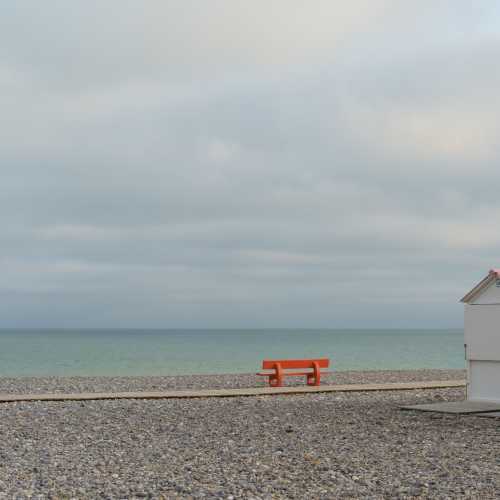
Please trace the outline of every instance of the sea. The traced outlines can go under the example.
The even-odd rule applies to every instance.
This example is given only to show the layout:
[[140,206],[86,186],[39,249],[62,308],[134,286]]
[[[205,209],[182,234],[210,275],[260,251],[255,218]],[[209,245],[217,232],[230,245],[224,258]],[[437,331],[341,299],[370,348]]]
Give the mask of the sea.
[[391,370],[428,368],[461,369],[465,367],[462,329],[257,329],[202,329],[190,330],[110,329],[76,330],[46,329],[34,330],[0,329],[0,377],[43,376],[121,376],[250,373],[260,369],[262,359],[329,357],[333,370]]

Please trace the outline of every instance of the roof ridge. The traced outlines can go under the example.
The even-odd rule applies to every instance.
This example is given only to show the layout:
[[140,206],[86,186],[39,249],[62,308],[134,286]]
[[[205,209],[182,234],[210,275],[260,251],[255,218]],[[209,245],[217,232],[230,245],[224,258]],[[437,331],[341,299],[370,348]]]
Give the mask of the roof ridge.
[[463,297],[460,301],[464,303],[469,303],[495,279],[498,279],[500,276],[500,268],[492,268],[485,277]]

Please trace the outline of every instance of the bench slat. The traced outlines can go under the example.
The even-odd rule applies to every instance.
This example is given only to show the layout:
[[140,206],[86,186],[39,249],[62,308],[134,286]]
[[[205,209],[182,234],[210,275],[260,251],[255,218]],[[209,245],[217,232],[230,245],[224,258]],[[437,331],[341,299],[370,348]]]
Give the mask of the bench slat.
[[[283,373],[284,377],[286,375],[310,375],[314,373],[312,370],[311,371],[305,372],[290,372],[284,371]],[[258,372],[260,373],[256,373],[256,375],[260,375],[262,377],[269,377],[269,375],[272,375],[276,372]],[[321,371],[321,375],[327,375],[334,372],[329,372]]]
[[263,360],[262,367],[264,369],[273,369],[275,364],[279,363],[283,369],[291,369],[312,368],[312,363],[317,361],[320,368],[325,368],[329,367],[329,358],[320,358],[318,359],[295,359],[273,360]]

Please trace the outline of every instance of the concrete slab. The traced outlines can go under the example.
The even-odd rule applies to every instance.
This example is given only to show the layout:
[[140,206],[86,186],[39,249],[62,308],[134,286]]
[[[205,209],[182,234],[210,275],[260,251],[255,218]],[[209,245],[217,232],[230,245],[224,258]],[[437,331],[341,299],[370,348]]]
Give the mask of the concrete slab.
[[278,388],[265,387],[251,388],[216,389],[141,392],[103,393],[76,393],[70,394],[66,393],[40,394],[0,394],[0,403],[27,401],[51,401],[125,399],[159,399],[184,398],[262,396],[286,394],[304,394],[311,393],[344,392],[382,391],[405,390],[430,389],[458,387],[465,387],[466,383],[464,380],[446,380],[440,381],[393,383],[333,385],[309,386],[290,386]]
[[406,406],[400,408],[402,409],[407,410],[411,410],[457,414],[473,414],[487,412],[500,412],[500,403],[496,402],[481,401],[465,400],[466,401],[452,402],[444,402]]
[[498,412],[494,412],[480,413],[476,413],[472,415],[474,416],[484,417],[495,418],[500,419],[500,411]]

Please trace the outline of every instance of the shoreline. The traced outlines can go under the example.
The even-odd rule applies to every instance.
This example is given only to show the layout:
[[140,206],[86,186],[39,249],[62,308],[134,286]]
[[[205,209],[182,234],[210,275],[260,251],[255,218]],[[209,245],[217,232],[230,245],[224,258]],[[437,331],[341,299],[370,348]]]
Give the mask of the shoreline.
[[[0,377],[0,394],[76,393],[85,392],[129,392],[171,390],[238,389],[264,387],[268,386],[266,377],[257,377],[254,373],[228,373],[226,374],[206,374],[155,376],[74,376],[62,377],[58,376],[40,377]],[[466,371],[459,369],[418,369],[416,370],[394,370],[340,371],[327,374],[322,376],[322,385],[362,384],[416,382],[454,380],[466,379]],[[304,377],[285,377],[284,387],[304,385]]]

